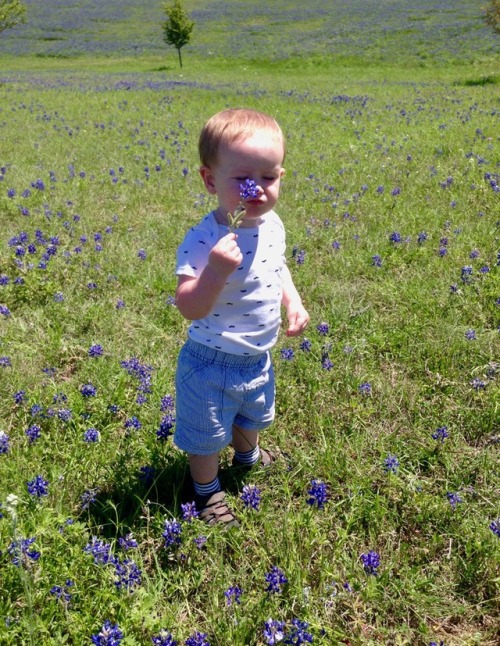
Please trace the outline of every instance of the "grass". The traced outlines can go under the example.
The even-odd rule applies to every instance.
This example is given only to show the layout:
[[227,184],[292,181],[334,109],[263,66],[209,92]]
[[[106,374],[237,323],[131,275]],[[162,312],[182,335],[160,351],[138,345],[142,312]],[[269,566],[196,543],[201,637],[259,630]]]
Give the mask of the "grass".
[[[498,540],[499,318],[498,110],[497,59],[491,52],[475,62],[423,65],[417,56],[405,71],[396,62],[315,55],[272,60],[187,56],[183,72],[154,52],[131,56],[120,53],[73,58],[3,57],[0,96],[0,219],[2,226],[0,260],[0,554],[0,644],[89,644],[107,621],[121,628],[124,645],[147,644],[165,628],[179,644],[202,644],[201,633],[212,646],[266,645],[265,621],[285,621],[289,643],[301,643],[291,621],[306,621],[314,644],[429,644],[493,646],[497,641],[499,544]],[[276,114],[289,140],[285,176],[278,210],[287,228],[289,266],[312,317],[306,344],[282,337],[274,353],[277,382],[277,419],[262,441],[280,455],[276,468],[241,478],[230,470],[231,452],[224,453],[221,475],[242,525],[228,532],[182,520],[181,502],[187,502],[187,460],[165,435],[172,423],[175,361],[187,327],[175,307],[175,251],[187,228],[212,207],[197,174],[196,136],[207,117],[227,105],[245,104]],[[327,484],[329,498],[322,510],[308,503],[313,479]],[[246,483],[261,489],[260,510],[246,509],[239,495]],[[266,593],[266,577],[275,565],[289,579],[278,594]],[[165,547],[165,521],[181,523],[180,543]],[[381,558],[376,577],[365,570],[361,557],[374,550]],[[30,495],[28,486],[39,475],[47,482],[47,495]],[[227,604],[226,590],[241,588],[241,601]],[[131,532],[138,545],[124,551],[119,542]],[[97,443],[83,441],[90,427],[99,432]],[[411,29],[431,20],[413,13]],[[447,438],[432,437],[445,426]]]

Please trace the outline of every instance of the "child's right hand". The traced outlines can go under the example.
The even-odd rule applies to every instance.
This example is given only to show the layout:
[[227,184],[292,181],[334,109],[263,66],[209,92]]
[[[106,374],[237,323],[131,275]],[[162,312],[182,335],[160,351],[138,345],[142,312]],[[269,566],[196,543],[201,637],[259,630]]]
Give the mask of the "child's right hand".
[[237,235],[233,232],[231,232],[220,239],[216,245],[212,249],[209,255],[208,261],[208,265],[213,272],[223,277],[227,277],[242,263],[243,257],[242,253],[236,242]]

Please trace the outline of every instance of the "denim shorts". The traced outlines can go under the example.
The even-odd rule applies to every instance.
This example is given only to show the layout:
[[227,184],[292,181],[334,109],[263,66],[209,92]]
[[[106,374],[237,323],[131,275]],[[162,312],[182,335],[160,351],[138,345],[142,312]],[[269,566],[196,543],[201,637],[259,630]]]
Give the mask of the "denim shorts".
[[176,423],[174,442],[181,449],[193,455],[209,455],[220,451],[231,442],[233,424],[247,431],[260,431],[270,426],[274,418],[275,383],[273,369],[269,352],[253,356],[242,356],[225,353],[208,347],[188,339],[179,354],[176,376]]

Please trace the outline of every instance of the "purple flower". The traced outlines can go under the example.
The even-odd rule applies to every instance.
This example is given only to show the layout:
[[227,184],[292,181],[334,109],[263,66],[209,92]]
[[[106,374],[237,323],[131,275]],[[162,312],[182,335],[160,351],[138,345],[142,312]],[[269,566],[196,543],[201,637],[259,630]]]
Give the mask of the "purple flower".
[[151,638],[152,644],[155,646],[177,646],[178,642],[174,640],[173,636],[168,631],[161,629],[159,634]]
[[458,492],[447,492],[447,497],[451,507],[455,510],[457,505],[463,502],[463,501]]
[[139,430],[143,427],[140,421],[136,416],[132,416],[132,417],[127,419],[125,422],[125,428],[130,429]]
[[133,537],[132,533],[128,533],[125,537],[120,537],[118,540],[119,545],[122,549],[126,551],[130,549],[133,549],[138,547],[138,543],[137,542]]
[[54,585],[50,590],[50,594],[54,595],[58,599],[62,601],[66,605],[64,606],[69,606],[71,602],[72,596],[69,591],[74,585],[73,581],[68,579],[63,586]]
[[333,368],[334,364],[333,363],[329,358],[330,357],[326,356],[322,359],[322,366],[325,370],[329,371]]
[[164,524],[164,531],[161,536],[164,538],[164,547],[168,549],[173,546],[181,544],[182,525],[175,519],[171,521],[166,520]]
[[371,394],[372,390],[371,384],[367,382],[363,382],[365,383],[360,384],[358,388],[359,393],[366,396]]
[[201,550],[205,544],[207,540],[207,537],[203,535],[196,537],[193,540],[197,548],[197,549]]
[[91,345],[88,351],[88,355],[91,357],[98,357],[103,355],[103,349],[101,345],[99,344],[95,344]]
[[29,494],[36,497],[40,498],[48,495],[48,481],[44,479],[41,475],[37,475],[35,478],[27,483],[27,489]]
[[496,536],[500,538],[500,518],[498,518],[490,523],[489,528]]
[[286,636],[283,643],[286,644],[297,646],[307,643],[313,643],[313,636],[307,630],[309,626],[307,622],[296,619],[292,619],[292,626]]
[[378,267],[382,267],[382,260],[380,256],[379,255],[376,255],[372,256],[372,266]]
[[392,242],[396,244],[401,242],[402,240],[401,234],[399,232],[395,231],[390,234],[389,239]]
[[195,632],[192,636],[188,637],[185,642],[185,646],[210,646],[210,642],[206,639],[208,635],[205,633]]
[[226,606],[230,606],[234,603],[238,604],[242,603],[241,602],[242,589],[238,586],[230,586],[224,593],[226,600]]
[[92,428],[87,429],[84,434],[84,442],[89,443],[95,443],[99,441],[100,434],[99,433],[96,428],[90,427]]
[[160,423],[160,426],[156,433],[157,438],[161,440],[165,440],[172,435],[172,430],[175,424],[176,419],[171,413],[167,413],[162,419]]
[[312,345],[311,341],[309,339],[305,338],[301,341],[299,348],[300,347],[301,350],[305,352],[310,352]]
[[318,331],[321,336],[326,336],[329,332],[329,327],[328,323],[324,322],[322,322],[316,326],[317,331]]
[[195,518],[199,516],[199,512],[196,510],[196,506],[194,501],[189,503],[181,504],[181,508],[183,516],[183,521],[191,522]]
[[396,473],[399,467],[399,462],[398,458],[394,455],[389,454],[384,461],[384,468],[387,473],[392,472],[392,473]]
[[106,620],[98,634],[91,635],[92,643],[96,646],[119,646],[119,645],[123,638],[123,634],[118,625],[117,624],[113,624],[108,620]]
[[263,636],[268,646],[274,646],[283,640],[284,634],[285,623],[281,621],[270,619],[265,622],[265,625],[263,631]]
[[12,542],[8,547],[7,551],[12,558],[12,563],[19,568],[20,565],[27,566],[31,560],[34,561],[38,560],[40,556],[40,552],[30,549],[30,546],[37,540],[34,538],[21,538]]
[[138,258],[142,260],[146,260],[147,255],[145,250],[143,249],[139,249],[139,250],[137,253]]
[[94,559],[94,563],[97,565],[106,565],[109,563],[114,563],[115,558],[111,552],[111,545],[93,536],[90,543],[87,544],[84,548],[84,552],[88,553],[92,555]]
[[284,360],[289,361],[293,360],[294,356],[294,352],[292,348],[284,348],[282,349],[281,350],[281,358]]
[[273,594],[276,593],[280,593],[282,590],[282,586],[288,582],[287,578],[282,570],[276,566],[272,566],[271,571],[265,575],[265,579],[268,584],[266,591]]
[[468,340],[476,340],[476,331],[473,329],[468,329],[465,333],[465,338]]
[[5,356],[1,356],[3,357],[0,357],[0,367],[11,367],[12,364],[11,363],[10,357]]
[[8,453],[9,449],[9,436],[4,431],[0,430],[0,455]]
[[9,309],[6,305],[0,304],[0,315],[5,316],[3,317],[7,318],[11,316],[11,313]]
[[84,385],[79,389],[83,397],[95,397],[97,393],[97,391],[93,384],[89,383]]
[[448,428],[447,426],[441,426],[443,427],[438,427],[434,433],[432,434],[432,438],[443,443],[445,439],[449,437]]
[[94,488],[95,489],[90,489],[85,491],[80,497],[81,504],[80,505],[81,511],[89,508],[91,504],[93,504],[97,500],[96,496],[99,490]]
[[307,499],[307,503],[311,506],[316,506],[319,510],[324,509],[325,505],[328,501],[330,497],[329,490],[329,486],[325,483],[320,480],[312,480],[311,485],[308,491],[309,498]]
[[130,592],[135,587],[141,585],[142,579],[142,572],[134,561],[130,559],[125,559],[122,561],[115,559],[113,563],[116,577],[115,584],[118,589],[122,589],[123,588]]
[[242,492],[240,497],[243,502],[245,507],[253,509],[258,511],[261,500],[261,491],[254,485],[244,485]]
[[361,554],[361,558],[366,573],[372,575],[377,576],[377,569],[380,565],[380,557],[378,553],[374,551],[368,551],[370,552]]
[[259,189],[255,181],[247,178],[244,183],[239,184],[240,192],[240,196],[242,200],[246,200],[258,198],[260,193]]
[[475,377],[475,378],[471,380],[470,384],[474,389],[474,390],[478,391],[486,388],[486,382],[485,382],[478,377]]

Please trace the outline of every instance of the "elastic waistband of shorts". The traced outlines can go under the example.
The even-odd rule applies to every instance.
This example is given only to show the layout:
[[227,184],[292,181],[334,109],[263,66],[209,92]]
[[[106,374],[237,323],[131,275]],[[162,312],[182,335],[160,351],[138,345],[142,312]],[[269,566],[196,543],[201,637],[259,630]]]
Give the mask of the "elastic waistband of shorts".
[[237,355],[224,352],[201,344],[188,338],[184,346],[186,350],[199,359],[208,363],[226,366],[237,367],[247,367],[255,365],[262,361],[263,357],[267,356],[268,352],[255,355]]

